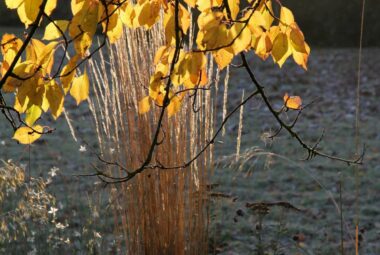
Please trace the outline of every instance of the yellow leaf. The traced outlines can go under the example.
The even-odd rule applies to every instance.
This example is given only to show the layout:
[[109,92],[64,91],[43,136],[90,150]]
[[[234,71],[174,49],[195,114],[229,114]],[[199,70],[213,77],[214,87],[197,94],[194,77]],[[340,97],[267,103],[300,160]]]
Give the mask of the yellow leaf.
[[63,36],[62,35],[61,30],[64,34],[69,24],[69,21],[67,20],[57,20],[53,22],[51,22],[46,26],[44,35],[42,39],[45,40],[54,40],[59,38]]
[[145,26],[148,28],[152,27],[158,20],[159,18],[160,9],[160,5],[158,1],[156,0],[152,0],[154,1],[146,1],[141,5],[137,4],[135,8],[135,12],[137,21],[138,26]]
[[[18,51],[13,48],[9,48],[3,56],[3,62],[1,66],[1,71],[0,75],[4,75],[9,68],[15,57]],[[17,63],[18,64],[20,63],[20,59]]]
[[91,36],[91,37],[95,34],[98,20],[99,8],[99,1],[91,0],[84,0],[83,5],[80,9],[74,16],[71,21],[69,28],[69,33],[72,38],[73,38],[77,36],[83,32],[88,32]]
[[[262,28],[266,28],[267,26],[266,20],[265,19],[262,13],[258,11],[254,11],[254,12],[248,23],[248,26],[252,33],[256,33],[254,32],[258,29],[260,29],[262,32]],[[251,13],[249,12],[247,12],[242,20],[244,20],[248,19]]]
[[149,90],[149,96],[154,100],[156,100],[160,92],[160,89],[163,85],[164,86],[162,82],[163,73],[159,72],[157,72],[153,74],[150,79]]
[[71,96],[73,96],[76,101],[77,105],[79,105],[82,101],[87,99],[89,95],[89,81],[86,70],[83,75],[74,78],[70,92]]
[[71,6],[72,14],[75,15],[82,9],[85,2],[85,0],[71,0]]
[[234,56],[233,49],[232,51],[231,47],[226,47],[228,48],[223,48],[215,52],[213,52],[213,56],[215,60],[216,64],[217,63],[220,70],[224,69],[224,68],[230,64]]
[[34,77],[32,77],[31,79],[25,80],[23,85],[18,88],[15,100],[14,106],[20,113],[24,113],[30,106],[34,104],[37,105],[42,105],[44,93],[44,88],[43,86],[39,86],[38,82],[38,78]]
[[165,76],[168,74],[169,70],[169,65],[168,63],[164,64],[162,63],[158,63],[160,64],[156,65],[155,71],[158,72],[162,73],[164,77]]
[[91,46],[92,42],[92,38],[95,34],[99,17],[99,8],[100,2],[95,0],[84,0],[83,5],[80,10],[76,12],[70,23],[69,28],[69,34],[71,38],[76,38],[74,41],[74,45],[76,52],[82,56],[84,55],[87,49]]
[[31,128],[29,127],[22,127],[18,128],[14,134],[13,139],[17,140],[19,143],[24,144],[30,144],[37,140],[37,139],[41,137],[41,133],[43,132],[43,127],[39,125],[36,125]]
[[42,52],[42,50],[45,46],[45,45],[42,41],[35,39],[31,39],[31,41],[30,42],[26,48],[26,59],[34,63],[37,63],[37,57],[40,52]]
[[209,30],[218,26],[223,18],[224,18],[222,13],[220,12],[215,12],[209,11],[207,12],[202,12],[199,16],[197,22],[198,26],[200,30]]
[[43,73],[43,75],[50,74],[52,67],[54,63],[54,58],[55,48],[57,47],[58,43],[59,42],[50,42],[50,43],[46,45],[40,41],[36,39],[32,39],[31,43],[28,45],[27,50],[27,59],[33,61],[36,67],[40,67],[40,68]]
[[198,32],[197,43],[199,48],[203,50],[212,50],[217,49],[223,47],[223,48],[231,44],[232,41],[228,35],[228,30],[225,25],[219,25],[218,27],[208,30]]
[[[154,65],[156,65],[160,62],[168,63],[167,62],[167,58],[168,52],[170,48],[166,46],[161,46],[157,51],[154,58]],[[166,61],[163,61],[163,58],[166,57]]]
[[43,1],[44,0],[24,0],[17,10],[20,20],[24,23],[26,27],[34,22],[35,22],[36,19],[39,12],[39,9]]
[[26,80],[24,83],[19,89],[19,93],[21,93],[22,89],[25,88],[25,91],[23,91],[29,99],[29,103],[30,105],[34,104],[39,106],[41,107],[43,103],[43,99],[45,96],[45,82],[43,78],[42,78],[32,77],[34,78]]
[[77,53],[78,54],[82,57],[85,56],[85,55],[87,51],[90,47],[92,43],[92,37],[90,33],[85,32],[74,40],[74,47]]
[[203,68],[201,71],[201,76],[199,84],[201,86],[207,85],[209,82],[209,80],[207,76],[207,72],[206,68]]
[[[185,75],[184,79],[190,81],[194,86],[198,84],[201,80],[201,70],[202,70],[206,67],[207,59],[204,53],[200,52],[193,52],[188,54],[187,55],[186,59],[187,58],[185,70]],[[189,86],[184,85],[187,87]]]
[[239,10],[240,0],[228,0],[228,4],[231,12],[231,18],[234,20],[236,20],[237,16],[239,12]]
[[[166,44],[175,45],[175,41],[176,37],[175,32],[174,7],[170,5],[166,13],[165,11],[164,17],[164,21],[165,35]],[[188,29],[190,25],[190,15],[184,6],[180,4],[179,13],[179,25],[183,32],[186,34]]]
[[285,24],[285,25],[289,25],[293,23],[294,23],[294,17],[291,11],[287,8],[283,6],[281,8],[280,14],[280,18],[281,22]]
[[207,60],[206,56],[204,53],[200,52],[191,52],[187,54],[188,63],[187,70],[189,75],[198,73],[198,71],[202,69],[206,66]]
[[60,75],[60,81],[61,81],[64,92],[64,94],[68,94],[67,93],[70,89],[71,84],[76,73],[76,71],[74,68],[76,67],[79,56],[77,55],[75,55],[75,56],[71,58],[67,64],[63,68]]
[[175,96],[172,98],[171,98],[170,102],[167,108],[168,110],[168,116],[169,118],[176,114],[180,109],[181,107],[181,101],[179,97]]
[[296,24],[295,22],[291,27],[290,36],[290,41],[292,46],[295,51],[302,53],[307,53],[306,51],[304,35],[303,34]]
[[266,33],[262,33],[262,34],[258,39],[256,42],[255,49],[255,51],[256,55],[257,55],[264,60],[269,56],[269,53],[272,49],[272,42],[269,35]]
[[115,43],[117,40],[121,38],[123,32],[123,28],[122,23],[119,18],[116,24],[113,28],[112,30],[108,30],[107,35],[108,38],[111,44]]
[[190,26],[190,15],[187,9],[181,4],[179,5],[180,13],[180,26],[184,34],[187,34],[188,30]]
[[18,92],[17,95],[15,97],[14,108],[20,113],[24,113],[26,110],[28,105],[29,99],[25,97],[20,96]]
[[57,4],[57,0],[48,0],[46,5],[45,8],[45,12],[49,17],[50,15],[56,7]]
[[138,106],[138,108],[139,114],[143,114],[147,113],[150,109],[150,101],[149,96],[147,96],[145,97],[139,101]]
[[246,27],[245,24],[241,23],[236,23],[230,28],[228,35],[231,43],[234,39],[235,40],[231,47],[235,55],[246,49],[250,46],[252,38],[252,35],[247,25]]
[[19,7],[22,4],[24,0],[5,0],[5,1],[7,8],[11,9],[15,9]]
[[220,6],[222,4],[223,0],[197,0],[197,4],[196,4],[198,9],[202,12],[204,12],[209,10],[214,7]]
[[39,117],[40,119],[41,113],[42,115],[42,110],[40,106],[32,104],[26,111],[26,115],[25,122],[30,126],[32,126]]
[[273,14],[272,1],[261,1],[261,3],[263,3],[260,8],[260,10],[259,10],[263,17],[265,21],[265,25],[264,26],[265,30],[269,30],[274,20]]
[[209,11],[210,12],[201,13],[198,18],[198,25],[200,30],[198,33],[196,41],[199,48],[203,50],[211,50],[223,46],[227,45],[232,42],[229,36],[229,29],[227,29],[226,25],[222,23],[223,13],[219,12],[215,12]]
[[292,52],[290,47],[289,46],[289,41],[287,35],[284,33],[279,33],[275,39],[273,43],[272,54],[275,63],[276,63],[281,67],[289,56],[290,56]]
[[17,64],[13,70],[13,72],[17,77],[22,78],[20,79],[13,77],[9,77],[6,81],[4,86],[6,86],[10,88],[17,88],[23,85],[25,81],[23,80],[22,79],[26,79],[33,75],[33,72],[35,65],[29,61],[26,61],[19,64]]
[[51,110],[52,116],[53,114],[54,119],[57,119],[63,111],[64,95],[61,88],[56,83],[53,79],[49,84],[46,89],[46,97]]
[[166,94],[165,88],[165,84],[161,81],[162,75],[162,73],[155,73],[151,78],[149,86],[149,97],[153,99],[157,105],[162,106],[163,106],[163,101]]
[[135,11],[134,6],[127,1],[122,7],[121,9],[120,16],[122,23],[126,25],[131,28],[134,28],[133,23],[134,20],[136,16],[136,12]]
[[165,40],[167,45],[175,45],[175,30],[174,11],[173,12],[172,8],[168,8],[168,12],[165,12],[164,17],[164,22],[163,22],[165,30]]
[[308,59],[310,52],[310,48],[306,42],[305,41],[305,45],[306,53],[302,53],[295,51],[293,51],[293,58],[296,63],[301,66],[306,70],[307,70],[307,65]]
[[[41,109],[44,111],[42,112],[47,112],[49,108],[50,107],[49,102],[46,96],[47,89],[47,85],[45,83],[45,93],[42,100]],[[56,81],[52,80],[49,82],[46,83],[48,84]]]
[[185,88],[189,88],[187,89],[193,88],[196,86],[203,86],[208,84],[209,82],[207,75],[207,71],[206,68],[201,69],[203,70],[199,70],[198,74],[196,76],[194,75],[190,76],[190,79],[184,81],[184,84]]
[[294,110],[300,110],[302,107],[302,101],[301,97],[297,96],[288,96],[287,92],[286,94],[285,92],[284,99],[284,105],[288,108]]
[[[187,60],[186,58],[187,54],[182,50],[181,50],[176,63],[175,64],[173,71],[170,77],[171,80],[174,86],[178,86],[182,84],[185,80],[186,68],[187,64]],[[174,56],[174,49],[172,50],[173,54],[172,58],[169,54],[169,60],[171,60]]]
[[1,48],[1,52],[3,55],[7,53],[8,50],[12,49],[17,52],[21,47],[23,43],[22,42],[22,41],[13,34],[9,34],[5,33],[2,37],[1,43],[2,47],[0,47]]
[[281,31],[280,26],[273,26],[269,29],[268,34],[269,36],[272,42],[273,42],[279,33],[281,33]]
[[[107,21],[104,21],[102,24],[103,27],[103,31],[104,33],[107,26],[107,30],[106,33],[109,40],[111,44],[112,44],[118,40],[121,37],[123,30],[122,22],[120,18],[119,17],[119,11],[114,12],[110,18],[109,16],[108,24],[108,28],[107,25]],[[113,11],[111,8],[110,12]]]

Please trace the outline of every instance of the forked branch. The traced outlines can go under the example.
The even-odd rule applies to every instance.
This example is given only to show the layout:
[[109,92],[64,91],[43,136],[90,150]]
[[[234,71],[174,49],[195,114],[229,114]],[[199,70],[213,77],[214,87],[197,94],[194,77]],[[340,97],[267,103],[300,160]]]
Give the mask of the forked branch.
[[241,52],[240,57],[241,55],[242,64],[246,70],[252,82],[255,86],[259,92],[264,102],[268,109],[279,124],[281,129],[285,129],[290,135],[296,139],[301,146],[307,150],[308,155],[307,159],[310,159],[316,156],[327,158],[334,160],[343,162],[349,164],[362,164],[365,151],[364,147],[362,153],[357,159],[351,159],[334,156],[321,151],[317,149],[317,145],[319,144],[320,140],[314,146],[310,146],[304,142],[297,132],[293,130],[294,124],[289,125],[284,122],[281,118],[279,113],[273,107],[265,93],[264,88],[259,82],[256,78],[246,59],[245,54]]

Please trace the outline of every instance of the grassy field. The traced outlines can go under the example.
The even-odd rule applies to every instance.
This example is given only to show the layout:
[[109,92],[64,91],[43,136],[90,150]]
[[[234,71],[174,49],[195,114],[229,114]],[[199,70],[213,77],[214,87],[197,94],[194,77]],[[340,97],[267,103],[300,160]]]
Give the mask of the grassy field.
[[[220,184],[214,192],[221,192],[231,197],[215,199],[213,205],[210,239],[211,253],[230,254],[258,254],[260,250],[268,254],[339,254],[340,240],[339,188],[342,184],[343,223],[345,254],[354,254],[353,239],[357,204],[361,236],[360,248],[361,254],[380,254],[380,208],[378,202],[380,190],[377,180],[380,176],[379,159],[380,144],[378,111],[380,92],[378,71],[380,67],[380,49],[364,49],[362,77],[360,126],[360,144],[367,144],[364,165],[359,168],[360,191],[356,205],[355,167],[321,158],[315,158],[310,161],[302,161],[306,153],[284,130],[274,139],[268,139],[268,134],[277,129],[276,123],[260,100],[253,100],[245,106],[241,156],[239,160],[235,160],[236,137],[238,128],[238,115],[226,127],[226,136],[217,143],[213,183]],[[357,65],[357,49],[316,49],[312,52],[308,73],[289,62],[281,70],[270,61],[264,62],[250,56],[250,62],[273,103],[280,109],[284,93],[301,96],[305,103],[316,100],[305,112],[295,128],[312,145],[325,129],[325,136],[319,147],[326,152],[344,157],[353,157],[355,152],[355,97]],[[71,101],[66,109],[73,121],[75,133],[79,140],[75,143],[63,116],[56,122],[50,121],[49,117],[44,117],[57,130],[31,146],[21,146],[11,139],[12,133],[10,125],[2,118],[0,122],[0,159],[12,159],[16,162],[28,165],[27,170],[34,176],[49,178],[49,170],[54,166],[60,169],[48,188],[60,204],[59,218],[69,224],[68,230],[74,237],[76,232],[82,233],[84,223],[90,225],[105,238],[110,231],[106,216],[101,220],[95,216],[94,211],[102,215],[109,212],[104,206],[95,209],[89,205],[89,197],[100,197],[96,178],[74,176],[92,171],[91,163],[99,164],[90,152],[96,149],[95,131],[86,104],[76,107]],[[240,100],[242,90],[248,92],[254,90],[243,70],[231,68],[229,91],[229,110]],[[246,207],[246,203],[262,202],[288,202],[300,211],[276,205],[267,213],[250,210]],[[80,240],[73,237],[72,245],[68,245],[68,250],[74,251],[83,245]],[[293,112],[288,112],[289,122],[293,116]],[[90,223],[94,216],[98,224]]]
[[[261,101],[254,101],[245,108],[242,142],[243,150],[240,159],[236,162],[234,157],[222,157],[234,152],[238,123],[236,118],[228,128],[229,132],[216,152],[219,156],[215,174],[215,182],[220,184],[219,190],[234,198],[216,202],[222,209],[216,212],[216,232],[215,241],[223,254],[252,254],[259,250],[260,244],[267,254],[340,254],[340,236],[339,191],[341,182],[344,225],[344,245],[346,254],[356,254],[352,241],[354,234],[354,220],[359,217],[361,238],[360,247],[361,254],[379,254],[379,207],[377,195],[380,187],[376,182],[380,175],[379,160],[380,138],[378,132],[379,120],[378,116],[379,108],[378,99],[380,92],[378,85],[379,49],[366,49],[363,56],[360,126],[360,146],[366,145],[366,153],[363,167],[359,167],[359,196],[356,205],[355,174],[355,167],[345,164],[317,157],[310,161],[300,160],[307,156],[305,151],[284,130],[273,140],[267,138],[268,134],[275,132],[277,126]],[[308,73],[289,63],[281,70],[268,63],[263,64],[257,59],[251,60],[251,65],[256,68],[256,73],[274,103],[281,107],[283,95],[287,92],[293,95],[300,95],[306,104],[315,100],[298,123],[296,127],[303,138],[312,145],[325,129],[325,134],[320,146],[321,149],[333,155],[348,157],[355,157],[355,96],[357,65],[357,51],[353,49],[317,49],[312,53]],[[230,98],[239,101],[241,90],[250,91],[252,87],[244,76],[243,70],[232,71]],[[298,211],[277,206],[264,215],[246,208],[246,203],[261,202],[288,202],[303,211]],[[289,113],[289,123],[293,115]]]

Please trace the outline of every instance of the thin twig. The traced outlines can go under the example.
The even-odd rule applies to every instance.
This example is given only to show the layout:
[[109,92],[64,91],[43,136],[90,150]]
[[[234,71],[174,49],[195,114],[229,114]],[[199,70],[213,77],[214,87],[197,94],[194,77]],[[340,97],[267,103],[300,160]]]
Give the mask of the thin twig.
[[244,66],[251,80],[257,89],[267,107],[277,121],[279,125],[285,129],[289,134],[297,140],[302,147],[306,149],[310,158],[316,156],[327,158],[334,160],[343,162],[349,164],[362,164],[364,155],[364,148],[362,155],[355,159],[348,159],[331,155],[323,152],[306,144],[299,135],[299,134],[292,129],[292,126],[288,125],[280,118],[279,114],[273,107],[264,91],[264,87],[259,83],[249,65],[247,61],[244,53],[240,53],[241,58]]

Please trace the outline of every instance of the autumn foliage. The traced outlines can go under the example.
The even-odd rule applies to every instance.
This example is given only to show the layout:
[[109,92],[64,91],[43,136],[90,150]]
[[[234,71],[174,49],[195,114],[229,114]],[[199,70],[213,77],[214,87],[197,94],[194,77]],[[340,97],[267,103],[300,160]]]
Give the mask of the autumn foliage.
[[[162,0],[140,0],[136,2],[128,0],[71,0],[72,19],[63,20],[51,20],[51,14],[57,7],[57,0],[5,0],[7,7],[16,10],[21,21],[30,31],[24,41],[11,34],[3,34],[1,42],[1,52],[3,59],[1,66],[1,81],[0,85],[2,93],[14,93],[15,99],[13,109],[23,116],[22,125],[16,126],[14,138],[25,145],[31,143],[49,129],[36,123],[42,114],[49,111],[55,120],[63,111],[66,96],[71,95],[78,105],[88,97],[90,85],[86,70],[80,71],[79,67],[99,49],[92,47],[96,31],[100,26],[103,35],[112,44],[121,37],[124,25],[130,28],[144,27],[149,30],[156,22],[163,22],[166,43],[154,55],[154,71],[147,86],[150,90],[146,97],[139,99],[139,112],[143,114],[150,111],[152,103],[166,108],[169,117],[175,114],[180,108],[186,94],[207,84],[208,80],[206,69],[207,58],[211,55],[221,70],[230,64],[235,56],[242,52],[251,51],[264,60],[270,57],[281,67],[291,55],[298,65],[306,69],[310,49],[290,10],[283,6],[278,1],[264,0],[249,1],[223,0],[186,0],[182,2]],[[41,39],[34,39],[34,31],[44,20],[47,24],[44,35]],[[188,34],[192,15],[197,18],[195,35]],[[272,4],[279,4],[280,13],[274,13]],[[63,49],[67,56],[57,57],[57,51]]]

